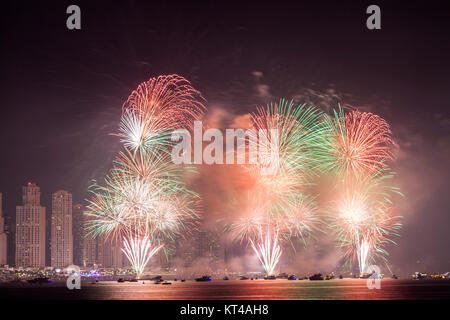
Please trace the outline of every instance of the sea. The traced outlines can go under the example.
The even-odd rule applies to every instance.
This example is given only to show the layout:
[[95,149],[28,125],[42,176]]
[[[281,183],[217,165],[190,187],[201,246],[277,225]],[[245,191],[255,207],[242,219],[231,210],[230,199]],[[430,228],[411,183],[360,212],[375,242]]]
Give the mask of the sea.
[[170,281],[170,285],[157,284],[149,280],[120,283],[116,281],[82,282],[80,289],[69,290],[64,281],[40,284],[18,283],[0,283],[0,299],[79,300],[421,300],[450,299],[450,280],[424,280],[384,279],[380,280],[379,290],[375,288],[369,289],[366,279],[338,279],[313,281],[309,280],[287,280],[283,279],[271,280],[264,280],[213,280],[209,282],[197,282],[193,280],[182,281]]

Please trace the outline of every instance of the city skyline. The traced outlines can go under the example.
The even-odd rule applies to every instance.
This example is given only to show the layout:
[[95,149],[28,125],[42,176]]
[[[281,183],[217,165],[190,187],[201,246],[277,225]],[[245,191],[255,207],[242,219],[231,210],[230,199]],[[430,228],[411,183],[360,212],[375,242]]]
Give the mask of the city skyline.
[[[66,190],[59,190],[51,193],[52,203],[50,213],[46,214],[46,207],[41,205],[41,189],[35,182],[28,182],[22,188],[22,206],[16,206],[16,214],[15,233],[10,233],[7,241],[0,241],[2,245],[7,246],[8,240],[14,243],[15,253],[13,261],[8,264],[8,251],[1,251],[5,256],[5,262],[0,264],[9,265],[17,267],[37,267],[41,268],[48,267],[63,269],[73,264],[85,267],[92,267],[96,265],[109,268],[131,267],[122,252],[120,243],[102,236],[95,238],[88,235],[84,225],[87,218],[84,214],[86,208],[81,204],[72,205],[72,194]],[[191,266],[196,259],[205,258],[210,262],[216,263],[220,260],[226,260],[225,253],[220,250],[225,250],[218,232],[205,229],[197,231],[192,239],[179,242],[168,257],[161,253],[158,257],[161,267],[173,265],[174,259],[178,259],[178,255],[186,260],[187,265]],[[29,259],[31,263],[24,257],[17,258],[16,255],[23,256],[23,251],[33,247],[36,243],[20,242],[21,238],[27,239],[29,233],[34,235],[36,231],[39,235],[38,244],[39,248],[38,257]],[[30,227],[27,223],[19,223],[24,221],[33,220],[36,213],[39,217],[38,221]],[[43,241],[42,234],[48,234],[45,229],[50,226],[50,236]],[[50,264],[45,263],[46,259],[46,251],[50,252]],[[0,240],[6,239],[6,233],[2,233]],[[2,194],[0,193],[0,207],[2,209]],[[0,209],[0,226],[3,221]],[[44,251],[40,250],[44,242]],[[18,234],[19,238],[14,236]],[[37,259],[38,263],[34,263]]]
[[[41,205],[47,208],[46,217],[51,213],[51,192],[68,189],[73,195],[73,204],[84,204],[93,180],[101,182],[121,148],[120,138],[112,134],[118,131],[123,102],[137,86],[152,77],[176,73],[188,79],[207,101],[208,109],[204,122],[219,129],[245,126],[249,112],[285,97],[299,103],[313,104],[328,112],[340,105],[378,114],[390,124],[396,145],[392,170],[397,172],[395,182],[405,196],[396,202],[396,214],[403,216],[401,234],[388,249],[390,265],[394,271],[445,270],[449,264],[448,240],[449,208],[446,193],[450,186],[447,178],[449,158],[449,119],[447,82],[442,76],[448,68],[446,10],[426,9],[419,3],[408,4],[408,10],[397,4],[382,4],[382,30],[368,30],[365,24],[367,5],[346,3],[266,5],[225,5],[182,4],[171,6],[160,4],[134,4],[130,3],[110,4],[107,15],[100,4],[90,3],[82,4],[82,30],[68,30],[64,22],[67,17],[65,4],[49,5],[47,9],[36,5],[17,4],[10,8],[14,15],[5,14],[5,46],[2,72],[4,97],[2,143],[7,148],[0,160],[1,175],[0,190],[3,194],[3,213],[10,237],[14,237],[16,206],[21,204],[21,184],[35,180],[42,189]],[[231,215],[229,191],[236,187],[230,180],[240,174],[224,168],[196,166],[200,174],[191,181],[193,189],[203,199],[204,226],[211,227],[221,218]],[[339,259],[335,243],[325,236],[311,247],[296,253],[299,267],[306,261],[319,261],[322,268],[333,266]],[[274,16],[285,17],[278,23],[272,23]],[[8,246],[8,256],[15,249]]]

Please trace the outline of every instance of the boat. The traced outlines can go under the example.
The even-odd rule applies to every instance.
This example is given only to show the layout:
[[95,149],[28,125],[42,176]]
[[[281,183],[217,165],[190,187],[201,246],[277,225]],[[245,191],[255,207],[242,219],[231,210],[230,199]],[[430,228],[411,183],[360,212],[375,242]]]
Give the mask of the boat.
[[36,283],[40,284],[45,283],[52,283],[52,282],[48,280],[50,279],[47,277],[39,277],[32,279],[28,280],[28,283],[32,284]]
[[309,280],[324,280],[324,279],[320,273],[316,274],[313,274],[315,275],[309,277]]
[[397,277],[394,273],[392,276],[392,279],[398,279],[398,275]]
[[224,276],[223,280],[228,280],[230,279],[226,276]]
[[288,278],[288,280],[296,280],[297,278],[296,279],[295,275],[290,275]]
[[138,282],[138,280],[136,279],[130,279],[129,282]]
[[343,276],[341,275],[339,275],[339,279],[343,279]]
[[334,275],[326,275],[325,280],[329,280],[334,279]]
[[210,276],[203,276],[199,278],[194,279],[196,280],[194,281],[201,282],[210,282],[211,280]]
[[265,275],[264,280],[276,280],[276,276],[272,275],[268,275],[270,276],[266,276]]
[[120,278],[116,281],[120,283],[122,283],[126,281],[122,278]]
[[416,272],[415,273],[412,277],[413,280],[416,280],[425,279],[429,276],[426,273]]
[[185,282],[186,280],[185,279],[181,279],[181,282]]
[[149,279],[149,280],[154,281],[158,281],[162,279],[162,276],[156,276],[154,277]]
[[239,280],[248,280],[249,278],[244,276],[240,276]]
[[160,284],[164,285],[170,285],[173,283],[166,281],[165,281]]

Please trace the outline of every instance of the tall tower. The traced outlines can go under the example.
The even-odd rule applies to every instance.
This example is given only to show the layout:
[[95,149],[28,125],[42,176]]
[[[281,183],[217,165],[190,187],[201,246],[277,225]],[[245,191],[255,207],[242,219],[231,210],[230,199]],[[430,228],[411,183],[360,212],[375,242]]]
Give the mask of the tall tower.
[[123,267],[123,254],[121,250],[121,243],[115,239],[108,238],[103,235],[98,237],[97,241],[97,253],[98,263],[106,268],[118,268]]
[[[86,228],[84,228],[83,231],[83,265],[84,267],[93,266],[94,264],[98,264],[97,253],[97,239],[87,232]],[[84,223],[88,222],[91,218],[84,215]]]
[[40,205],[40,188],[35,184],[30,182],[25,186],[23,186],[23,206],[16,206],[16,256],[15,261],[16,267],[45,267],[45,224],[46,220],[45,211],[45,207]]
[[72,194],[64,190],[60,190],[52,194],[51,234],[50,243],[51,241],[51,267],[63,268],[73,264],[73,248],[72,213]]
[[83,257],[84,239],[83,234],[84,236],[84,218],[83,213],[84,207],[80,204],[78,204],[73,207],[72,223],[73,243],[73,261],[75,265],[79,266],[83,266]]
[[2,198],[2,193],[0,193],[0,265],[8,264],[7,263],[7,235],[5,229],[4,219],[3,215]]

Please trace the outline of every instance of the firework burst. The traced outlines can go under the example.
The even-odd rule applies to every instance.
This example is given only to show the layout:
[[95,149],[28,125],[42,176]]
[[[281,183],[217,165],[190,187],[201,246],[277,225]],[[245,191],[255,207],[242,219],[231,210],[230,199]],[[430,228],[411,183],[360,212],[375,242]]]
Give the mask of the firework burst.
[[179,128],[191,129],[193,125],[193,121],[200,119],[206,109],[204,105],[205,101],[200,92],[194,89],[188,80],[178,75],[168,75],[150,79],[139,85],[137,89],[132,93],[124,104],[122,108],[123,113],[119,130],[119,135],[123,144],[131,150],[148,149],[152,147],[166,144],[171,141],[167,137],[171,130]]
[[385,120],[378,116],[369,112],[351,111],[345,115],[342,109],[338,111],[334,111],[334,118],[329,118],[324,122],[329,129],[328,143],[323,144],[324,150],[321,154],[323,168],[327,171],[334,171],[341,177],[354,177],[366,175],[371,175],[387,167],[387,162],[394,159],[392,148],[394,144],[389,124]]
[[[246,166],[252,174],[256,173],[262,188],[273,193],[283,193],[287,194],[302,188],[309,183],[309,179],[318,165],[316,153],[320,151],[324,140],[323,135],[328,131],[321,120],[325,115],[315,107],[303,105],[294,105],[293,101],[288,102],[282,98],[279,103],[269,105],[265,108],[258,108],[257,112],[252,115],[254,134],[258,134],[258,137],[250,137],[250,141],[258,141],[258,164]],[[269,165],[272,170],[267,171]]]
[[387,253],[383,247],[388,243],[393,243],[391,236],[398,236],[398,231],[401,226],[400,222],[400,217],[392,214],[392,196],[399,193],[397,188],[389,186],[388,180],[393,177],[391,173],[384,174],[382,172],[372,176],[368,176],[363,178],[347,180],[338,186],[337,200],[333,202],[330,208],[330,227],[336,235],[340,247],[343,248],[348,263],[352,264],[357,259],[361,275],[370,261],[377,257],[382,257],[384,260]]
[[123,251],[130,261],[138,276],[142,274],[149,260],[162,248],[166,250],[164,244],[189,231],[196,226],[198,218],[198,196],[189,190],[183,182],[183,176],[186,169],[172,163],[169,151],[171,144],[169,130],[176,128],[190,128],[195,120],[201,116],[204,110],[203,99],[198,91],[194,89],[185,78],[175,75],[153,78],[141,84],[130,96],[123,106],[123,111],[118,135],[125,148],[118,156],[114,163],[114,167],[106,178],[103,187],[95,182],[90,189],[92,196],[89,202],[87,215],[91,216],[86,227],[93,236],[102,235],[123,241]]

